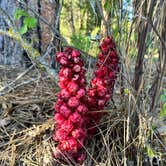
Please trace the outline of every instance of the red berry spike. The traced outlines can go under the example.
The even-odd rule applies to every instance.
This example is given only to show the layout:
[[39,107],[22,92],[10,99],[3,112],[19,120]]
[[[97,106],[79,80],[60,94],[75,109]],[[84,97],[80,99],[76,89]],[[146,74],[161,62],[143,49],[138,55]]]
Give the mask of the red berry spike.
[[[93,128],[100,120],[103,117],[104,113],[98,113],[95,111],[99,111],[104,109],[107,105],[112,96],[112,94],[116,77],[118,70],[119,66],[118,68],[119,59],[118,54],[116,50],[115,43],[112,38],[113,37],[107,36],[102,42],[99,47],[101,51],[98,56],[98,60],[96,64],[96,66],[95,77],[91,80],[90,87],[88,90],[88,108],[91,113],[87,115],[90,120],[89,119],[89,124],[87,124],[87,128]],[[92,135],[93,133],[94,135],[94,128],[93,131],[89,130],[88,134]],[[92,107],[93,105],[93,109],[91,109]]]
[[[86,105],[86,96],[85,71],[83,68],[83,62],[80,57],[81,55],[80,51],[67,47],[64,52],[57,53],[57,60],[60,64],[59,81],[59,85],[61,89],[58,95],[58,99],[54,107],[55,109],[55,114],[54,118],[56,122],[56,128],[53,137],[54,140],[58,142],[58,145],[54,154],[55,158],[73,160],[78,163],[82,163],[84,160],[86,155],[83,148],[85,142],[86,136],[85,114],[89,111]],[[65,155],[65,158],[62,156]]]
[[58,99],[54,107],[55,111],[55,115],[54,118],[56,122],[56,128],[53,137],[54,140],[58,142],[58,145],[54,154],[54,158],[73,160],[77,163],[82,164],[86,157],[86,154],[84,150],[85,143],[88,135],[93,136],[95,133],[97,128],[95,127],[100,121],[104,114],[101,110],[105,109],[109,101],[112,97],[116,77],[119,70],[118,63],[119,65],[119,59],[115,44],[111,36],[107,36],[102,42],[99,47],[101,51],[99,54],[94,78],[90,81],[90,87],[87,91],[86,88],[85,69],[83,69],[83,62],[81,59],[81,52],[70,47],[65,48],[64,52],[58,53],[56,57],[58,62],[60,63],[59,81],[59,85],[61,89],[58,95]]

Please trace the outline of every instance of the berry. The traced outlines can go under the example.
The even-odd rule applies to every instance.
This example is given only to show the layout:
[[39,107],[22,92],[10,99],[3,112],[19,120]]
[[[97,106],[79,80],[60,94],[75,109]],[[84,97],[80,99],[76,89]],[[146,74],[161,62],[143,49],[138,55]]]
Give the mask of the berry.
[[56,147],[56,151],[54,154],[54,158],[64,159],[64,156],[61,154],[65,154],[67,158],[72,159],[79,163],[83,162],[85,154],[83,151],[83,148],[86,136],[86,124],[85,126],[86,119],[85,115],[88,111],[88,108],[86,107],[85,86],[86,81],[85,80],[85,69],[83,69],[83,62],[80,57],[80,52],[70,47],[64,48],[64,52],[57,54],[57,60],[60,64],[59,81],[59,85],[61,89],[60,93],[57,95],[58,99],[54,107],[55,109],[55,114],[54,118],[57,123],[54,135],[53,134],[53,139],[58,142],[58,146]]
[[74,107],[74,108],[78,106],[79,104],[79,100],[75,97],[71,97],[68,102],[68,104],[70,107]]

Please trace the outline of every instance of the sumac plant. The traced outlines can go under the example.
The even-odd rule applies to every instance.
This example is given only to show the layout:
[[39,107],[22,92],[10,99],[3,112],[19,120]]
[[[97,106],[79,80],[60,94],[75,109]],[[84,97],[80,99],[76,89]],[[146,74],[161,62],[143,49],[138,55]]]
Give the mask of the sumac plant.
[[59,52],[56,56],[56,61],[60,63],[59,80],[59,86],[61,90],[58,94],[58,98],[55,104],[55,113],[54,117],[56,124],[55,132],[54,133],[53,138],[58,144],[54,153],[54,157],[58,159],[63,159],[63,161],[68,162],[68,161],[77,163],[82,164],[86,157],[85,149],[89,136],[93,136],[96,131],[96,127],[99,123],[104,114],[102,110],[107,107],[108,103],[112,96],[113,92],[114,83],[117,76],[119,59],[113,39],[110,36],[105,38],[102,42],[99,47],[101,51],[98,56],[98,60],[96,64],[96,70],[93,78],[90,83],[90,88],[86,89],[85,69],[82,67],[84,66],[83,61],[81,58],[81,54],[79,51],[69,47],[64,50],[63,52]]

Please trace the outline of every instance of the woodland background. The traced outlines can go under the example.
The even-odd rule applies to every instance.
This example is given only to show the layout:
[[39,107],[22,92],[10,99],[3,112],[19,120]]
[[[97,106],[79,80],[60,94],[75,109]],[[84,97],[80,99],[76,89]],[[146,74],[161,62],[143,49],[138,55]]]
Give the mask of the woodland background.
[[52,141],[51,134],[54,128],[53,115],[53,105],[56,100],[56,94],[58,90],[57,80],[58,66],[55,60],[55,54],[66,46],[71,46],[80,50],[86,65],[88,81],[93,74],[94,66],[98,52],[99,40],[108,35],[112,35],[115,40],[120,58],[120,72],[115,87],[113,100],[109,107],[109,114],[102,121],[99,127],[99,131],[88,148],[88,156],[84,164],[85,166],[98,165],[116,165],[129,165],[133,166],[138,165],[166,165],[166,72],[165,68],[166,62],[166,13],[166,1],[160,0],[83,0],[0,0],[0,165],[45,165],[59,165],[52,157],[52,151],[55,147],[55,143]]

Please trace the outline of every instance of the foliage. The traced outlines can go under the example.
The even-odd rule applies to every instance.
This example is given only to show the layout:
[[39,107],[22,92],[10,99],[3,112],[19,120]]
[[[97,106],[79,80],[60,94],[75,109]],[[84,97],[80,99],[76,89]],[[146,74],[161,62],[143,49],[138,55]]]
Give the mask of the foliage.
[[146,146],[146,150],[147,154],[149,157],[149,158],[153,159],[151,158],[155,157],[155,152],[154,151],[149,144]]
[[161,102],[163,103],[160,111],[160,117],[166,117],[166,89],[164,89],[163,92],[160,97]]
[[128,88],[125,88],[124,90],[124,94],[127,95],[129,95],[130,91]]
[[164,89],[162,94],[161,94],[160,98],[162,102],[166,102],[166,89]]
[[19,9],[16,9],[15,13],[14,14],[14,18],[18,20],[19,19],[24,16],[24,17],[28,17],[29,16],[27,12],[23,10]]
[[[79,3],[77,2],[79,1],[76,0],[72,1],[72,5],[66,1],[64,1],[64,4],[62,8],[60,23],[60,30],[62,35],[65,36],[65,37],[71,45],[88,53],[94,56],[96,56],[96,55],[98,51],[98,43],[90,41],[90,35],[92,35],[92,37],[95,37],[96,33],[100,30],[100,24],[101,20],[100,15],[96,9],[95,2],[96,1],[92,2],[94,5],[94,9],[92,9],[90,1],[90,2],[83,0],[84,3]],[[72,19],[72,15],[70,15],[71,11],[71,9],[74,9],[75,10],[72,10],[73,14],[73,21],[74,19],[73,25],[75,29],[75,33],[72,32],[72,25],[71,21]],[[97,14],[94,14],[94,10],[95,12]]]
[[89,37],[84,35],[79,34],[75,35],[77,34],[73,34],[71,37],[71,44],[78,49],[82,50],[86,52],[88,52],[90,48],[91,42]]
[[14,17],[17,21],[18,20],[22,18],[23,20],[23,24],[20,29],[19,31],[21,35],[22,33],[22,35],[25,34],[28,30],[32,29],[37,26],[37,19],[35,17],[31,17],[27,12],[21,9],[16,9],[15,14],[14,12]]
[[166,117],[166,103],[164,103],[160,112],[160,116],[162,117]]

